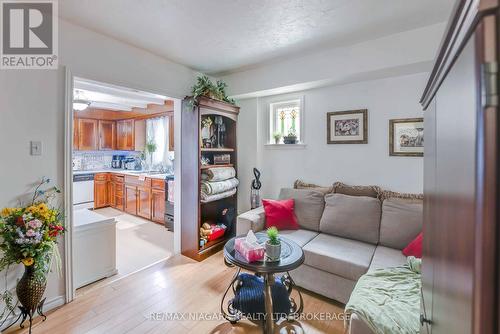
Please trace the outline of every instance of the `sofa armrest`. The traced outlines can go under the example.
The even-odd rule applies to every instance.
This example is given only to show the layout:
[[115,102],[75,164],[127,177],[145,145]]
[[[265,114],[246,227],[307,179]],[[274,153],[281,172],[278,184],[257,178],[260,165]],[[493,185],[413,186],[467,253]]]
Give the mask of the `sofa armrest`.
[[255,232],[260,231],[264,229],[265,221],[265,214],[263,206],[252,210],[251,210],[239,215],[237,218],[236,235],[245,235],[251,230]]
[[374,334],[374,333],[370,328],[357,314],[354,313],[350,315],[349,325],[349,329],[348,334]]

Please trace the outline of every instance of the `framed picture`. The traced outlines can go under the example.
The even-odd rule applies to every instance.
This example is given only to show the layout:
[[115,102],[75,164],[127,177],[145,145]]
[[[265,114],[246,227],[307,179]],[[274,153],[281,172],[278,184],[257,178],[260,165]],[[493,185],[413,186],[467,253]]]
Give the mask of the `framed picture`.
[[422,157],[424,152],[424,131],[423,118],[412,118],[408,119],[395,119],[389,120],[389,152],[390,156],[411,156]]
[[357,110],[334,112],[327,113],[327,144],[368,144],[368,130],[367,109]]

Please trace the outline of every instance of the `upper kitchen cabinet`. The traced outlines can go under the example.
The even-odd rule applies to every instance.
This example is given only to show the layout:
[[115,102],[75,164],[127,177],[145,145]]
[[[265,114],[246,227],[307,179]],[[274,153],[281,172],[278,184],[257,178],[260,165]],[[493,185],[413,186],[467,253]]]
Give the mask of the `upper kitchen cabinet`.
[[79,132],[78,119],[75,117],[73,120],[73,150],[79,150]]
[[174,114],[172,113],[168,116],[169,128],[169,151],[174,151]]
[[121,120],[117,122],[117,150],[126,150],[131,151],[135,150],[135,135],[134,120]]
[[116,122],[114,121],[103,120],[99,120],[98,124],[99,126],[99,150],[112,150],[116,149]]
[[98,149],[98,121],[93,119],[78,119],[78,149],[81,150],[93,151]]

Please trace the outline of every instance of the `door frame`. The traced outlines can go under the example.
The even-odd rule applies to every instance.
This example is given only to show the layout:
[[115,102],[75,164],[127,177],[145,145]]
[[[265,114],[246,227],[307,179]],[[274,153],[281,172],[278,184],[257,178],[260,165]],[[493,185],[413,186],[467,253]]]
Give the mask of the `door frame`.
[[[74,261],[73,248],[74,231],[73,226],[73,172],[72,164],[73,148],[73,113],[72,105],[73,97],[73,85],[75,78],[84,78],[87,80],[95,80],[84,75],[80,76],[74,75],[69,67],[65,66],[65,92],[64,97],[65,119],[64,152],[64,198],[65,224],[66,232],[64,238],[64,268],[65,290],[65,302],[69,303],[75,299],[76,291],[74,284],[74,270],[73,263]],[[174,209],[174,254],[180,254],[181,250],[181,212],[180,208],[181,192],[180,187],[174,187],[174,202],[176,203]],[[176,158],[174,160],[174,178],[176,183],[180,185],[181,171],[181,130],[180,126],[174,126],[174,154]],[[126,89],[130,89],[164,95],[173,100],[174,104],[174,120],[180,120],[182,97],[174,96],[169,96],[164,93],[157,92],[140,88],[126,87],[110,82],[94,81],[111,85]]]

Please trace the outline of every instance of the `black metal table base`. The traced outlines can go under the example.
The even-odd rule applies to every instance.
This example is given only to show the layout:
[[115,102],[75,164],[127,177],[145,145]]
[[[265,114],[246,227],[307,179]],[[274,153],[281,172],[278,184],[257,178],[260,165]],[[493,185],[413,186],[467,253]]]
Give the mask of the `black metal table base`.
[[[230,283],[225,291],[221,301],[220,308],[223,317],[231,323],[234,324],[243,318],[242,312],[235,308],[233,305],[234,296],[236,295],[238,286],[242,283],[239,279],[241,268],[238,268]],[[274,330],[274,322],[280,319],[273,319],[273,311],[271,293],[271,285],[274,284],[274,275],[269,273],[261,275],[256,272],[256,275],[264,277],[264,286],[265,306],[266,314],[264,322],[264,333],[272,334]],[[281,281],[287,290],[290,301],[292,306],[289,314],[287,320],[292,321],[296,319],[303,311],[303,299],[300,291],[296,289],[299,298],[297,302],[292,296],[293,288],[295,284],[288,271],[281,277]],[[230,290],[232,290],[233,298],[228,298],[228,294]],[[226,265],[232,267],[234,266],[225,261]]]
[[45,300],[45,297],[38,305],[35,310],[29,310],[23,306],[18,306],[21,312],[14,322],[12,322],[9,326],[4,329],[4,331],[11,327],[15,324],[21,319],[20,328],[25,328],[24,323],[28,318],[29,324],[29,334],[33,333],[32,332],[32,328],[33,316],[37,313],[44,318],[43,319],[42,321],[46,321],[47,317],[43,312],[43,308]]

